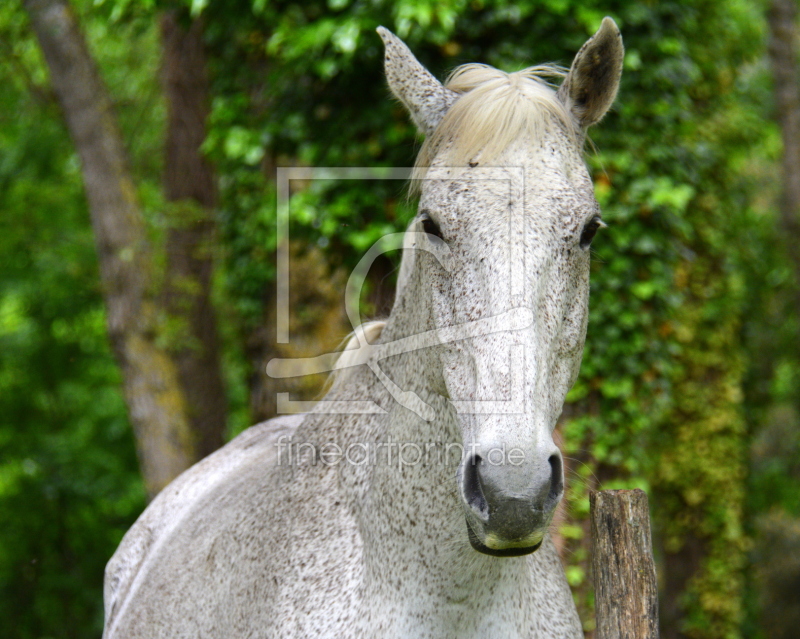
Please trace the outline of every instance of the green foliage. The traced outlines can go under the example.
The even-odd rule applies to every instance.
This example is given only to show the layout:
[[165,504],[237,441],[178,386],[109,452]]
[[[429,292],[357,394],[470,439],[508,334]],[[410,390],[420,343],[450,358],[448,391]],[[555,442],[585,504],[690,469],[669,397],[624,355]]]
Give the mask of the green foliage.
[[[595,241],[589,333],[581,376],[569,396],[564,452],[578,460],[569,500],[571,520],[560,530],[572,552],[567,574],[584,613],[591,612],[586,546],[587,490],[593,486],[650,488],[660,553],[670,561],[697,541],[703,549],[701,564],[680,590],[681,632],[699,638],[740,636],[743,573],[746,560],[745,507],[758,512],[779,508],[800,515],[800,476],[796,443],[798,395],[798,318],[788,320],[794,282],[774,224],[775,161],[780,148],[776,129],[767,123],[770,89],[762,59],[764,34],[758,6],[739,0],[643,3],[589,0],[451,0],[176,1],[84,0],[76,3],[118,110],[154,238],[162,231],[164,209],[159,190],[163,102],[157,83],[157,9],[178,4],[205,19],[213,88],[212,114],[205,150],[220,172],[220,262],[216,294],[237,431],[247,420],[245,339],[262,322],[273,291],[275,236],[275,166],[411,166],[420,141],[401,106],[392,100],[382,75],[382,46],[374,30],[381,23],[399,34],[439,78],[461,62],[482,61],[509,70],[548,60],[566,65],[607,13],[618,21],[626,44],[625,71],[617,105],[592,135],[595,150],[586,156],[608,227]],[[46,74],[19,7],[6,3],[0,9],[0,55],[12,63],[0,67],[0,256],[0,514],[13,523],[0,528],[0,618],[11,627],[3,636],[85,636],[99,629],[102,566],[144,502],[116,370],[106,344],[96,265],[77,161],[46,91]],[[291,237],[321,247],[332,266],[350,267],[381,234],[403,229],[414,210],[397,181],[319,181],[292,186]],[[745,479],[749,436],[756,442],[754,472]],[[781,426],[758,431],[764,421]]]
[[[145,503],[117,371],[107,344],[94,247],[70,143],[54,119],[33,121],[29,103],[17,101],[13,119],[3,118],[0,152],[5,160],[0,171],[0,198],[3,202],[0,254],[3,258],[3,273],[0,285],[0,493],[0,510],[4,524],[0,528],[0,613],[3,637],[80,636],[100,630],[103,617],[98,607],[104,563]],[[0,99],[4,109],[12,104],[6,91]],[[2,153],[6,148],[20,152],[17,158]]]
[[104,564],[144,505],[144,494],[117,370],[108,345],[94,243],[88,219],[77,157],[44,84],[46,74],[20,9],[6,2],[0,9],[0,57],[0,263],[0,521],[0,636],[21,638],[98,636],[102,628],[102,583]]

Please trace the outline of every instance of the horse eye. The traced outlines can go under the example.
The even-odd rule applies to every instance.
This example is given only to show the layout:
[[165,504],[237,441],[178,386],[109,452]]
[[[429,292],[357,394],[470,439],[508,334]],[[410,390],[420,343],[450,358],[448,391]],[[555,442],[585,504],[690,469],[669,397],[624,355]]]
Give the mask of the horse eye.
[[598,216],[594,216],[584,227],[579,242],[581,249],[587,249],[590,245],[598,230],[601,226],[605,226]]
[[431,219],[428,213],[423,213],[421,217],[421,221],[423,229],[426,234],[432,235],[442,240],[441,230],[434,220]]

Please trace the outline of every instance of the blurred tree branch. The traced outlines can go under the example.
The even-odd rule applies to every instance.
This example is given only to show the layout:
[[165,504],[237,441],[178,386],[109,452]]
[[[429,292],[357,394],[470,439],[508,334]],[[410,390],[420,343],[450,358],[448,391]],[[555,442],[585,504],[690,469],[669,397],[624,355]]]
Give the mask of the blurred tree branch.
[[216,226],[213,213],[217,198],[215,175],[200,149],[206,137],[206,123],[209,111],[209,90],[201,18],[188,23],[175,9],[161,15],[161,32],[163,63],[162,78],[168,108],[164,176],[164,189],[167,200],[174,203],[166,241],[167,277],[164,302],[171,316],[180,318],[188,330],[189,341],[173,352],[182,386],[189,405],[189,416],[197,441],[197,452],[201,458],[222,446],[227,412],[225,393],[220,366],[219,342],[215,314],[211,301],[212,249],[216,239]]

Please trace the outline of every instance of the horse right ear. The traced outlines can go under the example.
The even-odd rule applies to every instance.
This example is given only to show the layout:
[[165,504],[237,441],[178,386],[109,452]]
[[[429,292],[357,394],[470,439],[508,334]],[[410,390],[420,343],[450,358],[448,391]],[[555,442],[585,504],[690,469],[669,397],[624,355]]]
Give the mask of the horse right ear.
[[420,131],[427,135],[431,134],[458,97],[456,93],[446,88],[429,72],[424,68],[400,39],[384,27],[378,27],[377,31],[385,44],[385,71],[388,83],[395,96],[404,104]]
[[571,112],[580,125],[584,129],[598,122],[606,113],[616,97],[622,71],[624,55],[624,49],[620,32],[615,22],[611,18],[605,17],[595,35],[586,42],[575,57],[569,72],[558,92],[558,96]]

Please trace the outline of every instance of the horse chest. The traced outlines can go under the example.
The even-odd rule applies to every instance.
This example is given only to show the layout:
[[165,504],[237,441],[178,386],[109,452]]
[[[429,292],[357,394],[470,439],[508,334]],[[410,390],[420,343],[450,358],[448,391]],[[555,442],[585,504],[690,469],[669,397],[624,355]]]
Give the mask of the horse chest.
[[[520,603],[523,594],[503,587],[496,588],[494,592],[483,593],[473,590],[465,597],[454,596],[452,585],[444,578],[428,574],[421,578],[408,578],[401,582],[388,579],[382,584],[371,584],[371,592],[365,594],[364,606],[365,616],[371,622],[364,629],[364,637],[385,637],[425,639],[502,637],[506,638],[531,637],[530,629],[535,624]],[[424,566],[407,566],[407,572],[423,573]]]
[[[402,508],[399,504],[413,503],[403,491],[415,492],[413,480],[391,495],[379,490],[368,502],[369,518],[361,518],[348,507],[347,496],[332,473],[313,480],[326,486],[314,500],[291,498],[285,501],[286,513],[278,513],[282,520],[294,517],[290,540],[287,529],[286,546],[279,541],[278,546],[291,549],[270,569],[281,585],[267,599],[272,612],[272,636],[289,637],[437,638],[553,636],[531,634],[538,623],[528,560],[497,561],[490,558],[474,560],[472,549],[454,544],[464,523],[451,521],[445,514],[446,500],[427,500],[417,508]],[[467,570],[453,569],[456,563],[466,564]],[[294,485],[302,490],[304,479]]]

